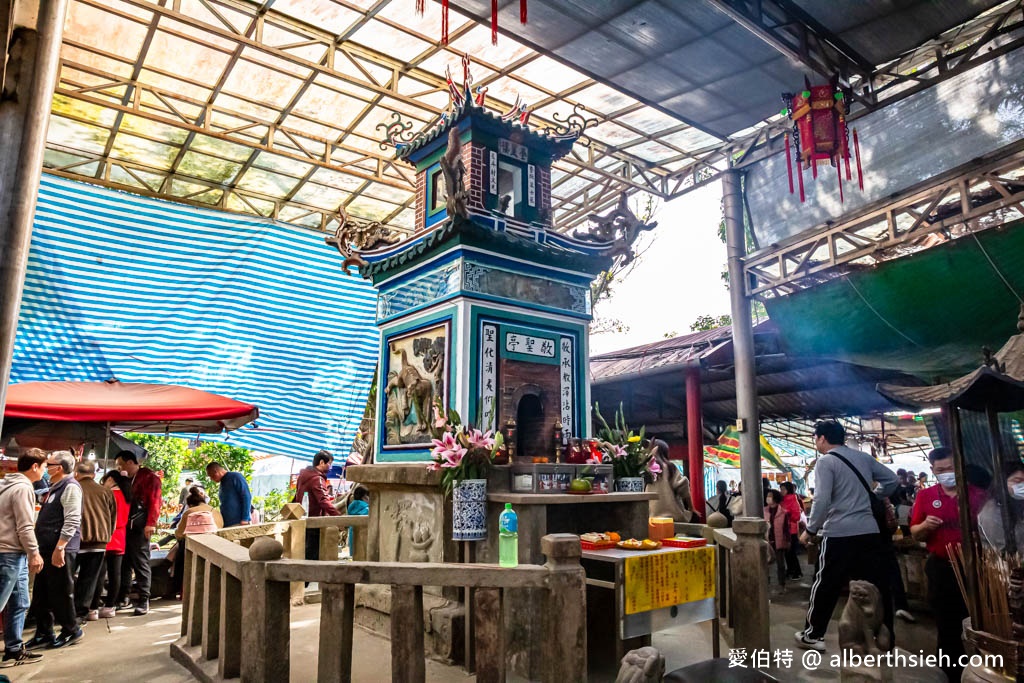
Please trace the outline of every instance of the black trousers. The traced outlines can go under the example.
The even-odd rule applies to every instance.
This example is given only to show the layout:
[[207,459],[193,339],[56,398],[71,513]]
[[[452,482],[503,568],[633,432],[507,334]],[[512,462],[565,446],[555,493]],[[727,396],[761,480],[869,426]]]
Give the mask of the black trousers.
[[819,562],[811,592],[806,621],[806,633],[813,638],[823,638],[842,590],[852,580],[865,580],[876,586],[880,592],[884,611],[883,621],[893,635],[894,615],[892,596],[889,556],[893,554],[892,546],[878,533],[846,537],[826,537],[821,542]]
[[76,561],[77,575],[74,586],[74,601],[76,617],[84,618],[92,607],[93,597],[97,589],[97,585],[104,566],[104,551],[96,552],[79,552]]
[[144,534],[144,529],[133,530],[129,529],[126,535],[126,547],[122,567],[122,576],[128,576],[127,584],[130,588],[130,575],[133,570],[138,587],[139,597],[140,602],[147,602],[150,597],[151,580],[152,574],[150,564],[150,553],[149,540]]
[[74,588],[73,574],[77,554],[65,552],[65,564],[61,567],[55,567],[52,563],[53,548],[44,549],[40,548],[44,563],[43,568],[35,580],[30,608],[30,613],[36,619],[36,635],[53,635],[55,623],[61,626],[62,632],[73,633],[78,629],[73,596]]
[[930,554],[925,565],[925,573],[928,580],[928,593],[927,598],[935,619],[937,634],[937,648],[943,653],[949,655],[951,666],[942,669],[952,683],[960,682],[963,669],[957,665],[959,657],[966,654],[962,639],[962,623],[969,613],[959,588],[952,565],[947,559]]
[[[106,552],[104,556],[104,562],[100,577],[96,584],[90,604],[90,609],[95,610],[101,606],[108,607],[114,607],[122,601],[124,597],[122,590],[122,574],[121,570],[123,555]],[[106,599],[103,601],[104,575],[106,583]]]
[[319,560],[320,528],[307,529],[305,533],[306,534],[305,541],[305,559],[310,560]]
[[802,577],[803,572],[797,552],[799,541],[799,534],[791,534],[790,539],[790,544],[786,552],[786,556],[787,572],[790,578],[798,578]]

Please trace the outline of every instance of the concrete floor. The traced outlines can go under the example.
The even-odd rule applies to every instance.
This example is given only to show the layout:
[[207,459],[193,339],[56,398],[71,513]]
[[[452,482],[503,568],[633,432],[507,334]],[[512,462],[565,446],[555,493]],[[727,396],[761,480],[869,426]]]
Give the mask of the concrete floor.
[[[86,637],[79,643],[61,651],[43,651],[44,659],[38,664],[0,670],[17,683],[98,683],[110,681],[146,681],[150,683],[187,683],[194,680],[187,671],[169,657],[169,644],[178,638],[181,607],[179,602],[154,601],[151,613],[144,617],[123,616],[107,621],[90,622],[86,626]],[[793,645],[793,633],[802,627],[809,593],[809,581],[802,584],[790,583],[785,594],[772,599],[772,649],[793,651],[793,665],[788,668],[774,668],[770,671],[781,681],[810,682],[839,680],[839,672],[824,665],[812,673],[799,665],[801,652]],[[654,634],[653,643],[666,657],[668,671],[712,657],[710,623],[671,628]],[[291,681],[302,682],[315,680],[318,639],[319,604],[292,609]],[[353,681],[372,683],[390,680],[390,645],[388,640],[357,628],[354,637],[354,658]],[[934,628],[922,605],[912,604],[918,624],[897,623],[897,643],[906,650],[932,652],[934,647]],[[461,669],[427,660],[427,680],[439,683],[464,683],[476,679]],[[835,620],[826,637],[827,654],[838,653]],[[912,671],[898,677],[900,681],[933,680],[917,678]],[[728,656],[729,644],[722,641],[722,656]],[[836,619],[842,609],[837,606]]]

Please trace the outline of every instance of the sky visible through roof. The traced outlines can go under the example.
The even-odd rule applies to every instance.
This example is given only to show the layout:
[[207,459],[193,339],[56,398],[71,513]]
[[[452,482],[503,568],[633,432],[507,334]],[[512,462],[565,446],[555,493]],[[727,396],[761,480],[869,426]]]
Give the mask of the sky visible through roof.
[[379,144],[385,133],[378,126],[395,111],[418,132],[431,126],[449,103],[443,75],[448,66],[461,82],[461,55],[471,55],[474,84],[487,87],[487,105],[504,113],[519,96],[533,109],[531,125],[551,127],[581,104],[596,122],[587,132],[591,145],[578,144],[570,156],[556,164],[552,178],[556,221],[563,229],[584,222],[587,214],[614,202],[620,191],[660,186],[666,175],[693,162],[694,155],[720,141],[504,36],[492,46],[489,29],[452,12],[449,46],[439,45],[441,8],[432,2],[422,17],[415,13],[415,0],[280,0],[258,3],[241,0],[71,0],[66,24],[59,84],[55,95],[45,163],[50,172],[154,196],[267,217],[316,229],[334,231],[333,215],[341,205],[349,215],[407,230],[413,228],[413,172]]

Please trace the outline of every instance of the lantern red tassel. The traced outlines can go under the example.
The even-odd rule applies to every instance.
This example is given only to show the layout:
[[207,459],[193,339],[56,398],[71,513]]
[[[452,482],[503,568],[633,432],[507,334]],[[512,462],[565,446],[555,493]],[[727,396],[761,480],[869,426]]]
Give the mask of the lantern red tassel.
[[448,45],[449,39],[449,0],[442,0],[442,34],[441,41],[443,45]]
[[803,173],[803,165],[797,160],[798,179],[799,183],[799,188],[800,200],[801,204],[805,202],[805,194],[803,178],[802,171]]
[[793,171],[792,168],[791,151],[789,135],[787,133],[784,137],[785,153],[787,164],[787,169],[790,195],[794,193]]
[[858,179],[859,190],[863,190],[863,178],[858,135],[855,128],[853,131],[853,138]]
[[843,182],[841,165],[837,161],[836,165],[840,196],[841,203],[844,203]]
[[425,9],[425,0],[416,0],[415,11],[418,16],[423,16]]
[[498,37],[498,0],[491,0],[491,35],[492,45],[497,45]]
[[520,21],[523,25],[527,23],[527,0],[520,0]]

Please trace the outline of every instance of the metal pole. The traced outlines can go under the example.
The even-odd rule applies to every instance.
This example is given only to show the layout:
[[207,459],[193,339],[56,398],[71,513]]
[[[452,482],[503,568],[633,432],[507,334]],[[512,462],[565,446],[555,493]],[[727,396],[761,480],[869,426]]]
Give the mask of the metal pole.
[[743,512],[745,517],[763,518],[759,428],[756,385],[755,355],[750,301],[746,295],[743,262],[746,253],[741,180],[740,173],[734,169],[722,174],[725,225],[732,319],[737,415],[737,426],[739,433]]
[[703,455],[703,435],[700,372],[700,367],[691,367],[686,370],[686,387],[688,464],[692,505],[702,521],[705,515],[705,501]]
[[1003,474],[1003,466],[1002,445],[998,415],[994,407],[990,405],[985,408],[989,430],[990,454],[993,471],[993,479],[999,483],[993,488],[996,501],[1000,507],[1005,542],[1004,549],[1007,556],[1017,555],[1017,546],[1015,524],[1011,510],[1011,503]]
[[967,592],[965,603],[969,605],[969,611],[972,618],[972,627],[977,630],[984,630],[984,614],[981,604],[980,594],[977,587],[978,577],[979,542],[976,521],[977,510],[970,510],[966,470],[966,457],[963,446],[963,441],[959,409],[949,404],[942,406],[950,427],[950,445],[953,450],[957,482],[958,508],[959,518],[962,531],[962,553],[964,562],[965,586]]
[[58,75],[62,34],[68,0],[40,0],[31,3],[27,0],[19,6],[27,16],[37,9],[36,27],[15,26],[11,32],[9,45],[5,36],[0,36],[0,47],[4,48],[0,61],[7,61],[0,97],[0,428],[2,424],[7,382],[9,378],[42,166],[52,97]]

